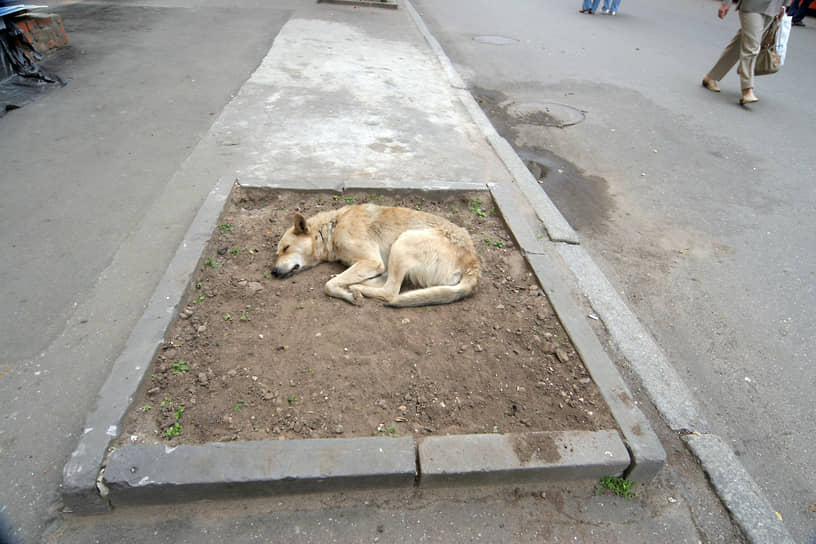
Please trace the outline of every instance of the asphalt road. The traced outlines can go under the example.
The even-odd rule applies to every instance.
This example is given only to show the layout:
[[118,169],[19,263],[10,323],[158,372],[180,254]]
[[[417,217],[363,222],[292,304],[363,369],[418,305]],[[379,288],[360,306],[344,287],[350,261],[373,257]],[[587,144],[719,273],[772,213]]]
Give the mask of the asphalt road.
[[105,376],[204,198],[214,185],[211,178],[193,182],[175,175],[194,146],[265,55],[289,12],[261,1],[221,8],[213,2],[143,3],[115,2],[63,3],[49,10],[62,15],[71,46],[43,66],[69,80],[69,84],[0,119],[0,188],[5,196],[0,202],[0,247],[9,260],[0,272],[0,297],[6,308],[0,315],[0,405],[0,501],[18,532],[34,543],[56,517],[62,469]]
[[697,397],[715,433],[725,437],[799,542],[816,542],[816,487],[813,389],[816,384],[814,319],[816,256],[812,227],[816,218],[814,103],[811,92],[816,82],[811,56],[816,46],[816,24],[793,30],[785,66],[779,74],[758,78],[755,90],[761,101],[749,107],[739,107],[739,81],[734,71],[724,78],[719,95],[704,90],[699,83],[739,25],[735,15],[716,19],[717,3],[709,0],[666,2],[623,0],[618,16],[578,14],[579,3],[417,0],[414,4],[496,126],[522,156],[539,165],[543,187],[578,232],[592,256],[648,328]]

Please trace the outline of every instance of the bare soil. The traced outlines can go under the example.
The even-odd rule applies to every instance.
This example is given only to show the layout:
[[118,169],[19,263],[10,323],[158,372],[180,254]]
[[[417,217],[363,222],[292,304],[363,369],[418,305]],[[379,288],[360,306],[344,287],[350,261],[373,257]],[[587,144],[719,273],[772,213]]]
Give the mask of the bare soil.
[[[212,441],[479,433],[616,428],[614,420],[486,192],[434,197],[427,194],[383,193],[305,193],[270,191],[236,187],[204,254],[183,306],[152,361],[152,367],[123,427],[122,443],[198,444]],[[359,307],[324,295],[322,285],[344,267],[327,263],[281,281],[270,276],[278,240],[297,210],[308,217],[319,211],[365,201],[413,207],[448,218],[470,231],[480,255],[483,276],[476,295],[449,305],[403,309],[389,308],[369,298]]]

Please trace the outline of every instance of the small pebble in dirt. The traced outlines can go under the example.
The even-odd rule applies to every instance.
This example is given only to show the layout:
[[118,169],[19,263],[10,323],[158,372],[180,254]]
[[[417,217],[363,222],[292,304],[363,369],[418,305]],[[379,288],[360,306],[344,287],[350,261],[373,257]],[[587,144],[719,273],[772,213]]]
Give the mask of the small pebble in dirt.
[[342,434],[344,433],[344,429],[343,425],[337,425],[335,429],[335,433],[338,434]]
[[569,356],[566,351],[565,351],[561,349],[557,349],[556,351],[556,355],[558,359],[561,363],[565,363],[569,361]]
[[229,249],[227,246],[222,246],[217,249],[217,253],[222,256],[226,254]]
[[206,373],[199,373],[197,377],[198,379],[199,384],[206,387],[208,384],[208,377]]

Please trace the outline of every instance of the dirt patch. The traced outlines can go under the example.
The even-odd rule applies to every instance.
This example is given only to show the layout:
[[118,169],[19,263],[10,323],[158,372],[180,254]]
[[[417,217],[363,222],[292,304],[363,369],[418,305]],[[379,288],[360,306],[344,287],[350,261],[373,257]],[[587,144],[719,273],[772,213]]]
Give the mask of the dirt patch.
[[[302,193],[235,188],[209,244],[178,317],[171,326],[123,427],[123,443],[200,443],[216,441],[394,435],[450,434],[616,428],[613,419],[495,208],[488,193],[456,194],[437,199],[426,194]],[[393,310],[372,299],[358,307],[326,296],[321,288],[330,275],[342,271],[341,265],[324,264],[281,281],[270,276],[278,239],[291,222],[295,210],[309,216],[323,210],[366,201],[417,208],[448,218],[469,231],[481,257],[482,279],[476,295],[450,305]]]

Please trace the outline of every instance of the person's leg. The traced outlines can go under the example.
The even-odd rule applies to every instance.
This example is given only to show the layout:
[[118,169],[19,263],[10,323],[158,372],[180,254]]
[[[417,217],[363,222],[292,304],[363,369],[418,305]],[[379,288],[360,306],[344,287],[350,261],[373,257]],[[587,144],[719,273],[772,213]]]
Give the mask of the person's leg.
[[773,17],[758,13],[754,13],[739,11],[741,26],[742,38],[740,42],[739,53],[739,64],[738,71],[743,95],[752,94],[752,90],[754,86],[754,69],[757,55],[760,49],[762,36],[766,28],[771,24]]
[[738,61],[740,57],[740,45],[742,37],[742,29],[739,29],[731,41],[727,44],[718,60],[712,68],[707,72],[706,78],[714,81],[718,81],[722,79]]
[[610,11],[612,14],[616,14],[619,8],[619,7],[621,0],[612,0],[611,4]]
[[582,13],[591,11],[591,6],[592,0],[583,0],[582,5],[581,11]]
[[600,3],[600,0],[593,0],[592,5],[591,12],[594,13],[597,11]]
[[796,6],[793,12],[788,13],[793,16],[792,22],[797,24],[802,22],[804,18],[808,11],[809,0],[800,0],[797,2],[795,1],[791,6],[792,9]]

